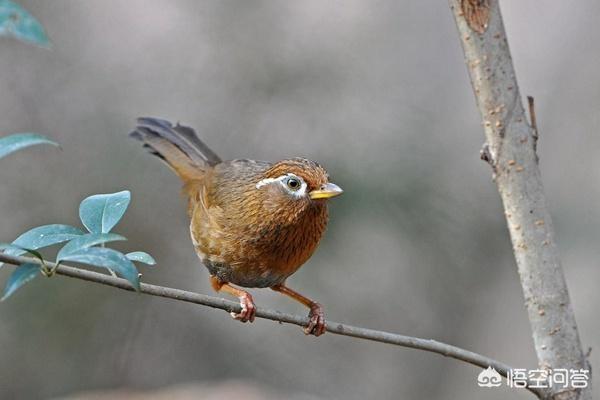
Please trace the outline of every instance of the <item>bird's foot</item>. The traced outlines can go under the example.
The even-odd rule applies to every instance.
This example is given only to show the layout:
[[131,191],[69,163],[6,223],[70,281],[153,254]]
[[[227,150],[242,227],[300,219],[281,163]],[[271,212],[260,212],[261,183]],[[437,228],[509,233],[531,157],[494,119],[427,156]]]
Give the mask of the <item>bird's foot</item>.
[[304,333],[308,335],[311,334],[317,337],[325,333],[326,329],[323,307],[318,303],[313,303],[310,307],[309,318],[309,322],[305,329],[304,328]]
[[247,322],[253,322],[255,318],[256,311],[256,307],[252,297],[249,293],[245,293],[239,297],[240,303],[242,309],[240,313],[236,313],[232,312],[230,313],[233,318],[240,321],[244,323]]

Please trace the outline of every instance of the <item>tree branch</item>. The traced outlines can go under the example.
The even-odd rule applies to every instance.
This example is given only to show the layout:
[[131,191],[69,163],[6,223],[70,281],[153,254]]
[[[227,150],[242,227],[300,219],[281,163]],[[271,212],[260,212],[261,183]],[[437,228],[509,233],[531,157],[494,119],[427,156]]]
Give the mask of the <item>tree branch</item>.
[[[428,339],[424,339],[348,325],[327,320],[327,332],[338,335],[346,336],[426,351],[438,354],[474,365],[485,369],[490,366],[506,378],[511,367],[503,363],[473,352],[451,345]],[[241,311],[240,304],[235,302],[212,296],[149,284],[141,283],[140,293],[192,303],[237,313]],[[129,291],[136,291],[125,279],[60,264],[56,269],[56,274],[64,276],[101,284]],[[257,308],[256,317],[292,324],[304,327],[308,322],[308,317],[284,313],[274,310]],[[12,256],[0,253],[0,262],[15,265],[30,263],[42,264],[40,260],[33,258]],[[544,395],[544,389],[534,388],[527,389],[539,397]],[[50,268],[56,267],[54,263],[45,260],[45,265]]]
[[[496,182],[503,204],[525,300],[540,368],[547,369],[590,369],[583,353],[574,316],[555,241],[551,218],[543,189],[536,151],[537,125],[533,104],[530,99],[531,127],[527,122],[516,79],[500,10],[498,0],[449,0],[458,29],[471,81],[483,123],[486,140],[488,162],[492,165]],[[562,399],[591,399],[591,384],[585,389],[560,392],[558,385],[551,389],[551,397]]]

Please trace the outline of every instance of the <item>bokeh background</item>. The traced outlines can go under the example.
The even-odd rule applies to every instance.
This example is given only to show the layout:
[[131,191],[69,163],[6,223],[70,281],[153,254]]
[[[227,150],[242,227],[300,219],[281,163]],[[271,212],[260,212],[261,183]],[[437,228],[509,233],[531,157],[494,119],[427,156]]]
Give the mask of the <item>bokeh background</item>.
[[[478,159],[483,136],[452,16],[445,1],[161,1],[155,0],[19,1],[44,24],[54,46],[48,51],[5,38],[0,39],[0,133],[43,132],[62,144],[63,152],[51,147],[30,148],[0,161],[0,241],[9,241],[30,227],[50,223],[78,224],[77,209],[80,200],[91,194],[130,189],[133,196],[131,207],[116,231],[130,238],[121,250],[145,250],[157,257],[157,268],[143,268],[144,281],[211,294],[206,270],[199,264],[188,236],[188,223],[177,177],[127,136],[139,115],[159,116],[191,125],[224,158],[276,159],[300,155],[320,161],[346,193],[331,203],[331,224],[319,251],[288,283],[326,305],[326,315],[333,320],[449,342],[521,367],[535,368],[536,361],[519,282],[498,195],[488,166]],[[38,278],[0,306],[0,399],[217,399],[354,399],[377,398],[472,399],[531,398],[527,392],[477,388],[475,367],[427,353],[330,335],[317,339],[304,336],[299,328],[260,320],[251,325],[238,324],[222,311],[129,293],[80,281]],[[600,94],[599,1],[572,2],[506,1],[501,2],[522,94],[535,95],[541,136],[539,148],[543,176],[582,340],[586,347],[600,347],[598,308],[600,304],[600,207],[599,162]],[[299,305],[268,291],[253,291],[259,305],[291,312],[306,313]],[[598,352],[591,352],[591,364],[598,370]],[[0,270],[2,283],[11,268]]]

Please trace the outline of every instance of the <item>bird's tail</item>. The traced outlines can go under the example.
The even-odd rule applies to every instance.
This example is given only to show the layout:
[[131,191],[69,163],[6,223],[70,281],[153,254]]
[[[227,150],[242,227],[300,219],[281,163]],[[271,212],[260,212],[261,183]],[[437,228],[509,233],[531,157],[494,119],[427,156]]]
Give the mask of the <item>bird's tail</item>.
[[212,166],[221,162],[220,158],[203,142],[199,138],[193,129],[178,124],[174,126],[168,121],[155,118],[143,117],[137,119],[137,126],[130,136],[143,142],[145,147],[154,155],[162,159],[184,182],[188,183],[201,178],[207,166]]

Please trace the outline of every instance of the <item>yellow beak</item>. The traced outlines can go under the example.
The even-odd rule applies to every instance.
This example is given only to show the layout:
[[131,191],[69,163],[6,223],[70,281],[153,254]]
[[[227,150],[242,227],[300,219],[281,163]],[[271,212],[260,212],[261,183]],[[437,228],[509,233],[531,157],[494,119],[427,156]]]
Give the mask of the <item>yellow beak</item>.
[[332,183],[328,183],[324,185],[319,189],[309,192],[310,198],[314,200],[319,199],[327,199],[335,197],[340,195],[344,192],[340,187]]

